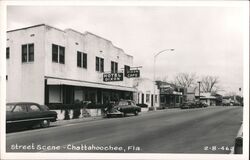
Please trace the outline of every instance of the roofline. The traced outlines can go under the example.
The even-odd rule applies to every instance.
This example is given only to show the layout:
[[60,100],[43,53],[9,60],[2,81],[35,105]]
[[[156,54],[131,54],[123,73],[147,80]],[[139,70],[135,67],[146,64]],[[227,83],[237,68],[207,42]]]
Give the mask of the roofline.
[[42,26],[46,26],[46,24],[37,24],[39,25],[35,25],[27,27],[17,29],[6,31],[8,32],[6,33],[11,32],[22,30],[25,30],[31,28],[39,27]]
[[70,30],[79,34],[84,35],[90,34],[94,36],[104,40],[112,44],[113,47],[118,49],[119,50],[120,50],[125,54],[128,56],[133,58],[133,56],[126,53],[125,52],[124,50],[116,46],[112,43],[113,42],[109,40],[100,36],[95,34],[88,31],[86,31],[83,33],[80,32],[70,28],[68,28],[64,30],[62,30],[52,26],[44,24],[37,24],[39,25],[35,25],[27,27],[16,29],[7,31],[7,33],[16,31],[25,30],[31,28],[39,27],[42,26],[46,26],[60,31],[66,33],[67,30]]

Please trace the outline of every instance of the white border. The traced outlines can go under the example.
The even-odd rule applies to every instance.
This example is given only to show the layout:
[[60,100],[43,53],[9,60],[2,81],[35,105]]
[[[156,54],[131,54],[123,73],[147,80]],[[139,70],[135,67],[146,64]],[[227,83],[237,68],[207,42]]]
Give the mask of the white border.
[[[191,160],[197,159],[201,160],[204,159],[208,160],[212,159],[227,160],[231,159],[234,160],[247,160],[249,155],[249,96],[249,1],[155,1],[151,0],[145,1],[137,0],[139,1],[108,1],[104,0],[94,1],[57,1],[59,0],[51,1],[23,1],[0,1],[0,22],[1,20],[0,29],[1,29],[0,36],[1,42],[0,49],[0,53],[5,53],[6,43],[6,10],[7,12],[6,5],[42,5],[71,6],[75,6],[79,5],[84,6],[180,6],[184,7],[189,6],[207,6],[230,7],[242,7],[245,13],[245,17],[244,17],[246,24],[243,26],[245,35],[244,40],[244,85],[243,89],[244,97],[243,126],[243,135],[244,139],[243,144],[243,155],[229,155],[201,154],[137,154],[125,153],[127,154],[109,153],[45,153],[47,154],[39,153],[6,153],[5,148],[5,138],[6,134],[2,128],[1,131],[1,147],[0,145],[1,152],[0,159],[84,159],[151,159],[174,159],[178,160],[182,159]],[[1,76],[0,80],[1,84],[1,90],[0,94],[1,98],[1,115],[0,124],[1,128],[5,127],[5,109],[6,87],[5,89],[6,84],[5,80],[6,70],[6,65],[5,54],[0,54]]]

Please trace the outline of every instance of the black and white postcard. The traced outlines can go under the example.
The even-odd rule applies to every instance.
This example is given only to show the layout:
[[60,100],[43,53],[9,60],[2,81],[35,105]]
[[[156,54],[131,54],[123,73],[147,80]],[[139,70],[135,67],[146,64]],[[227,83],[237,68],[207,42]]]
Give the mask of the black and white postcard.
[[160,159],[172,159],[176,160],[185,159],[214,159],[227,160],[232,159],[247,160],[249,155],[249,1],[108,1],[56,1],[1,1],[1,58],[1,159]]

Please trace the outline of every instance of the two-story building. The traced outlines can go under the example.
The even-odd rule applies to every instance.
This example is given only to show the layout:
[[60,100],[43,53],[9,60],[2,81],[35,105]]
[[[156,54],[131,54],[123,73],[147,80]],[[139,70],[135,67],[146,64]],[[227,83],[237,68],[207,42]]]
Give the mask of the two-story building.
[[[89,32],[81,33],[71,29],[62,30],[43,24],[33,26],[14,30],[7,31],[7,47],[6,51],[7,65],[7,102],[22,101],[30,101],[45,104],[55,103],[70,104],[76,100],[85,101],[90,101],[102,104],[108,101],[113,101],[121,99],[132,99],[134,90],[133,85],[133,79],[122,76],[115,73],[123,73],[123,68],[133,66],[133,57],[127,54],[121,49],[113,45],[111,41]],[[105,73],[113,73],[111,77],[104,81],[103,77]]]

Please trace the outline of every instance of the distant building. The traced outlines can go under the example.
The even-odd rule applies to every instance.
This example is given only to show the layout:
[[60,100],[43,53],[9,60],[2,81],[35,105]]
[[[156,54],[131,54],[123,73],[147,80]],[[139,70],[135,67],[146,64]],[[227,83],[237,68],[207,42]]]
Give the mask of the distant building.
[[7,102],[20,101],[30,101],[45,104],[55,103],[70,104],[76,100],[85,101],[89,101],[100,104],[121,99],[132,99],[135,91],[132,78],[122,77],[117,77],[124,79],[121,81],[112,81],[116,78],[108,77],[111,82],[103,82],[103,73],[115,73],[116,77],[119,73],[123,73],[122,68],[133,66],[133,57],[127,54],[121,49],[113,45],[111,41],[89,32],[82,33],[70,29],[62,30],[43,24],[39,25],[13,30],[7,32],[7,46],[6,50],[7,66]]
[[[204,92],[206,93],[202,92],[200,94],[200,101],[205,103],[210,106],[216,106],[216,104],[217,98],[214,96],[209,92]],[[196,94],[196,98],[198,101],[199,98],[199,94]]]
[[[157,86],[152,80],[145,78],[138,78],[134,79],[134,86],[136,90],[136,92],[134,96],[134,100],[135,100],[137,104],[145,104],[149,107],[159,107],[159,90]],[[154,92],[154,86],[155,88],[155,95]]]
[[186,101],[195,101],[196,100],[195,95],[196,88],[190,87],[189,87],[185,90],[187,90],[186,95]]
[[185,89],[182,87],[177,86],[173,84],[167,82],[157,81],[157,84],[160,90],[160,107],[167,108],[171,108],[180,107],[180,106],[183,102],[183,97]]

